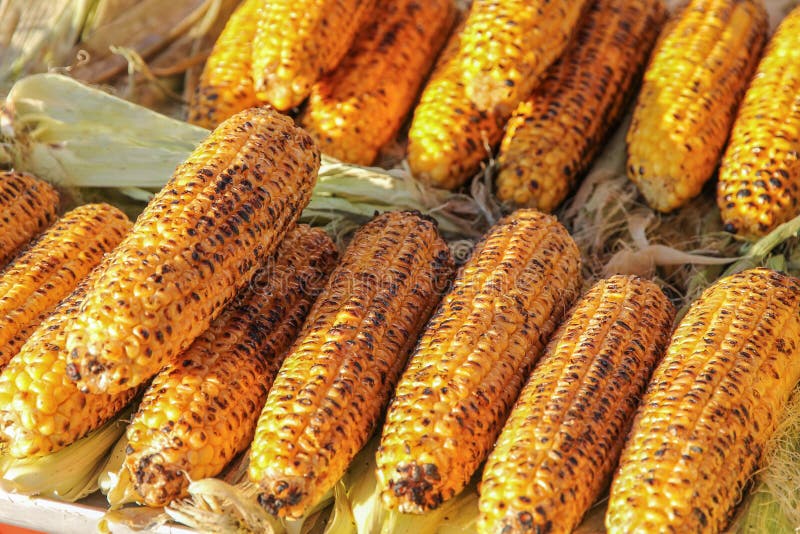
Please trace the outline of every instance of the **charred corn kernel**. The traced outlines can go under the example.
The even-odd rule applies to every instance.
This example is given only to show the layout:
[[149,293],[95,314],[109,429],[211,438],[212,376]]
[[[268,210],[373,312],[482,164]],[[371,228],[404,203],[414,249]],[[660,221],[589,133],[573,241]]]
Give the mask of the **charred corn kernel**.
[[723,221],[728,231],[749,235],[763,235],[800,213],[800,106],[796,97],[800,92],[800,8],[795,8],[782,22],[771,40],[746,93],[733,128],[730,141],[720,168],[717,198]]
[[376,0],[272,0],[261,3],[253,45],[253,73],[256,93],[259,98],[280,110],[287,110],[300,104],[310,93],[312,85],[325,73],[333,70],[345,55],[362,23],[370,13]]
[[668,299],[654,283],[630,276],[616,276],[597,283],[579,302],[554,337],[521,393],[484,468],[479,505],[481,512],[479,531],[484,533],[545,532],[572,532],[585,513],[600,495],[611,476],[640,399],[649,379],[669,340],[674,310]]
[[545,70],[565,49],[584,9],[590,3],[585,0],[475,0],[459,31],[454,34],[438,62],[415,111],[409,133],[408,162],[414,175],[434,185],[455,189],[479,169],[481,162],[489,156],[489,152],[501,139],[503,126],[517,105],[527,97],[540,80]]
[[66,326],[77,314],[89,284],[101,272],[99,267],[57,306],[52,315],[46,318],[22,346],[17,354],[0,374],[0,439],[6,442],[8,454],[20,458],[44,455],[57,451],[75,442],[110,419],[136,395],[137,389],[126,390],[114,395],[81,393],[67,375]]
[[394,139],[421,86],[437,53],[447,37],[453,24],[456,10],[452,0],[379,0],[367,23],[358,33],[351,49],[334,72],[324,77],[313,86],[308,105],[300,120],[301,125],[308,130],[323,152],[343,161],[364,165],[372,164],[382,146]]
[[138,492],[148,506],[163,506],[176,499],[185,497],[189,481],[218,475],[230,460],[250,444],[261,407],[289,346],[294,340],[304,319],[336,261],[336,247],[324,231],[300,225],[286,237],[278,250],[276,259],[268,261],[236,299],[182,355],[158,374],[145,394],[138,411],[127,431],[128,443],[125,463]]
[[418,335],[439,299],[440,293],[452,276],[453,262],[446,244],[438,234],[435,223],[412,212],[389,212],[378,216],[358,231],[314,306],[299,338],[275,380],[260,418],[251,450],[249,476],[260,488],[259,502],[272,514],[290,518],[299,518],[338,481],[355,455],[372,434]]
[[204,66],[203,71],[190,101],[188,111],[188,122],[212,129],[224,120],[238,112],[260,104],[255,94],[252,71],[252,43],[256,30],[258,11],[264,2],[260,0],[245,0],[234,11],[216,42]]
[[479,245],[459,273],[452,288],[428,325],[398,385],[388,412],[376,461],[383,503],[402,512],[420,513],[434,508],[463,489],[490,450],[521,387],[524,379],[580,287],[580,254],[573,240],[555,218],[532,210],[519,210],[499,222]]
[[527,206],[550,212],[558,207],[590,164],[609,131],[616,125],[647,59],[667,14],[661,0],[646,0],[635,2],[624,0],[599,0],[591,5],[575,38],[562,58],[548,70],[543,83],[518,107],[507,125],[498,158],[497,195],[500,200],[518,206]]
[[56,221],[59,196],[56,190],[47,183],[27,173],[0,171],[0,268],[4,267],[26,243]]
[[627,137],[628,150],[627,169],[629,178],[634,181],[650,206],[662,212],[668,212],[682,206],[699,193],[707,180],[712,176],[723,150],[739,103],[760,55],[767,32],[767,15],[761,0],[690,0],[667,25],[657,43],[646,72]]
[[102,261],[103,255],[115,247],[130,228],[130,221],[120,210],[107,204],[88,204],[74,209],[46,231],[28,248],[15,259],[0,276],[0,368],[7,364],[34,330],[52,311],[61,299],[69,295],[83,278]]
[[675,331],[663,360],[656,369],[638,412],[623,452],[610,494],[606,523],[609,533],[650,532],[717,532],[723,529],[759,461],[764,445],[780,419],[784,404],[800,376],[800,319],[797,312],[800,302],[800,280],[768,269],[755,269],[718,280],[694,303]]
[[199,336],[258,268],[259,263],[272,254],[309,201],[320,163],[319,153],[309,136],[293,124],[292,120],[268,108],[252,108],[239,113],[222,123],[190,156],[144,210],[131,231],[110,256],[109,264],[89,290],[78,315],[66,325],[70,375],[85,391],[113,393],[141,384],[170,362]]

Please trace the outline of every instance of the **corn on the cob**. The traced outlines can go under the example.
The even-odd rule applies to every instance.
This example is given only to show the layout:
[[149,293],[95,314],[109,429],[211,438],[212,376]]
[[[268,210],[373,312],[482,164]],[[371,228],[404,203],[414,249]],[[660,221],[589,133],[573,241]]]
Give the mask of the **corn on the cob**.
[[638,402],[656,365],[668,343],[674,310],[668,299],[654,283],[630,276],[616,276],[599,282],[584,296],[554,337],[523,390],[486,464],[481,485],[479,531],[484,533],[541,532],[572,532],[608,482],[633,419]]
[[362,23],[374,7],[376,0],[272,0],[261,3],[253,45],[253,75],[257,97],[280,110],[287,110],[300,104],[310,93],[312,85],[325,73],[333,70],[345,55]]
[[657,43],[646,72],[627,138],[628,148],[627,171],[629,177],[637,186],[651,207],[665,213],[679,208],[699,193],[707,180],[712,176],[723,150],[740,101],[758,59],[766,37],[767,15],[761,0],[691,0],[668,23]]
[[771,40],[743,101],[732,131],[730,142],[720,168],[717,198],[723,221],[728,231],[751,235],[762,235],[800,213],[800,108],[797,96],[800,92],[800,8],[795,8],[781,23]]
[[437,53],[448,36],[454,21],[456,10],[452,0],[379,0],[368,22],[357,35],[352,47],[335,71],[324,77],[313,86],[308,105],[300,120],[301,125],[308,130],[323,152],[343,161],[364,165],[372,165],[380,148],[395,137],[427,74]]
[[130,233],[112,253],[107,267],[90,289],[77,317],[65,325],[70,362],[67,370],[84,391],[113,393],[141,384],[188,347],[255,272],[262,260],[271,255],[308,203],[320,163],[319,153],[310,137],[285,116],[265,107],[245,110],[225,121],[200,145],[141,214]]
[[0,268],[4,267],[22,247],[56,220],[59,196],[56,190],[47,183],[36,178],[28,173],[12,172],[0,172]]
[[499,223],[477,247],[472,257],[462,268],[453,286],[427,327],[397,388],[388,413],[377,458],[378,474],[383,501],[389,507],[403,512],[420,513],[434,508],[463,489],[491,448],[530,369],[580,287],[580,254],[573,240],[555,218],[532,210],[519,210]]
[[67,372],[66,327],[77,314],[91,281],[97,278],[102,268],[102,263],[66,298],[55,309],[30,336],[0,375],[0,438],[7,443],[7,451],[12,457],[23,458],[49,454],[70,445],[107,421],[123,408],[137,392],[135,388],[113,395],[103,394],[95,395],[81,392],[69,378]]
[[665,357],[656,370],[638,412],[620,460],[620,466],[612,485],[606,521],[609,533],[648,532],[718,532],[724,527],[758,462],[763,448],[781,415],[784,404],[800,376],[800,319],[797,311],[800,306],[800,280],[768,269],[754,269],[719,280],[694,303],[675,331]]
[[264,404],[268,391],[289,346],[294,340],[314,300],[321,290],[336,260],[336,246],[324,232],[301,224],[283,240],[274,261],[270,260],[236,299],[182,355],[158,374],[145,394],[138,411],[127,431],[128,443],[125,462],[137,491],[148,506],[161,506],[185,496],[189,481],[217,475],[232,458],[250,445],[260,409]]
[[562,202],[593,159],[606,135],[617,122],[645,64],[667,14],[661,0],[644,0],[637,2],[626,0],[599,0],[592,4],[575,38],[562,58],[548,70],[543,82],[528,99],[519,105],[507,125],[498,158],[497,195],[500,200],[518,206],[527,206],[551,213]]
[[260,0],[245,0],[237,8],[228,21],[216,42],[203,68],[201,76],[189,102],[188,115],[188,122],[212,129],[235,113],[254,106],[258,106],[260,102],[256,97],[252,71],[252,42],[255,35],[258,12],[264,2]]
[[372,433],[418,335],[436,304],[453,271],[453,262],[446,244],[438,234],[434,223],[412,212],[390,212],[378,216],[358,231],[312,310],[300,338],[287,358],[270,391],[251,448],[249,476],[260,488],[259,502],[271,513],[288,518],[298,518],[319,500],[342,476],[350,462]]
[[88,204],[74,209],[46,231],[0,275],[0,369],[7,364],[38,325],[49,315],[60,300],[70,294],[82,279],[101,262],[103,255],[115,247],[130,228],[130,221],[120,210],[107,204]]
[[460,30],[454,34],[438,62],[415,111],[409,134],[408,161],[414,176],[441,187],[455,188],[477,171],[481,162],[489,155],[485,147],[493,148],[500,140],[503,126],[517,105],[530,94],[545,70],[565,49],[582,12],[589,3],[585,0],[475,0]]

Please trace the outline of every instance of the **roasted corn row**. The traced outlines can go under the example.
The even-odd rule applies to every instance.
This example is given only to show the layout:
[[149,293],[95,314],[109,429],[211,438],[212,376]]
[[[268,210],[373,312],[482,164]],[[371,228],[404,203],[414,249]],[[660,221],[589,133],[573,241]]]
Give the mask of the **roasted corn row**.
[[628,149],[627,174],[634,181],[650,206],[662,212],[668,212],[682,206],[701,191],[704,184],[713,174],[723,150],[740,101],[757,62],[766,37],[767,15],[761,0],[690,0],[667,25],[657,43],[645,75],[627,138]]
[[746,485],[757,466],[764,446],[781,416],[784,405],[800,376],[800,280],[766,269],[754,269],[719,280],[703,293],[677,327],[662,363],[657,367],[636,417],[611,488],[606,523],[608,533],[651,532],[719,532],[724,528]]
[[424,80],[439,50],[449,34],[455,19],[456,10],[453,0],[379,0],[365,26],[359,32],[352,47],[335,71],[324,77],[313,86],[309,102],[300,120],[301,125],[308,130],[323,152],[343,161],[363,165],[372,164],[382,146],[394,139]]
[[268,261],[251,282],[177,361],[169,365],[155,377],[127,431],[128,445],[125,462],[137,491],[148,506],[163,506],[174,500],[185,496],[189,481],[217,475],[234,456],[248,447],[252,440],[258,415],[287,350],[296,337],[306,315],[336,262],[337,252],[334,244],[324,231],[300,225],[288,235],[279,248],[275,260]]
[[374,430],[416,339],[452,275],[453,262],[446,244],[438,234],[435,223],[413,212],[389,212],[378,216],[358,231],[314,306],[300,336],[274,382],[259,421],[250,456],[249,478],[260,487],[259,501],[270,513],[289,518],[299,518],[335,485]]
[[565,49],[588,0],[475,0],[459,31],[454,34],[438,62],[415,111],[409,133],[408,162],[415,176],[437,186],[451,189],[460,185],[479,169],[481,162],[489,156],[489,152],[501,139],[503,126],[519,103],[529,95],[547,68]]
[[781,23],[771,40],[743,101],[733,128],[730,141],[720,169],[717,198],[723,221],[728,231],[749,235],[763,235],[800,213],[800,103],[797,98],[800,93],[800,8],[795,8]]
[[259,10],[264,2],[260,0],[244,0],[230,17],[207,59],[197,85],[189,103],[187,121],[212,130],[224,120],[238,112],[260,104],[256,97],[252,71],[252,42],[255,35]]
[[675,309],[655,283],[630,276],[615,276],[599,282],[582,298],[554,337],[521,393],[484,468],[479,504],[481,512],[479,531],[485,533],[544,532],[572,532],[609,481],[642,394],[669,340]]
[[292,120],[268,108],[250,108],[226,120],[196,149],[140,215],[131,232],[111,254],[109,264],[90,289],[78,315],[65,325],[70,362],[68,368],[71,378],[86,391],[114,393],[143,383],[190,345],[250,278],[263,260],[271,255],[308,203],[320,163],[320,155],[309,136],[293,124]]
[[113,395],[105,394],[94,395],[81,392],[69,378],[67,372],[66,327],[77,314],[92,280],[97,278],[102,268],[102,263],[47,317],[22,346],[17,354],[0,374],[0,439],[6,442],[7,453],[16,458],[25,458],[53,453],[73,443],[99,427],[120,411],[137,394],[137,389],[129,389]]
[[59,201],[59,194],[53,187],[29,174],[10,171],[0,171],[0,268],[4,267],[25,244],[49,226],[56,220]]
[[519,210],[498,223],[477,247],[470,259],[461,269],[452,287],[428,325],[398,385],[387,416],[377,457],[378,477],[384,505],[403,512],[420,513],[432,509],[461,491],[489,452],[526,377],[581,285],[579,250],[571,237],[555,218],[533,210]]
[[550,213],[560,205],[594,158],[607,134],[617,124],[668,13],[661,0],[599,0],[591,5],[575,38],[562,58],[548,70],[543,83],[518,107],[507,125],[498,158],[497,196],[500,200],[516,206],[527,206]]
[[346,54],[358,30],[375,5],[376,0],[272,0],[261,3],[252,50],[253,77],[258,98],[283,111],[299,105],[310,93],[312,85],[324,74],[333,70]]
[[47,230],[30,246],[16,258],[0,276],[0,369],[5,366],[35,329],[52,311],[61,300],[72,292],[81,280],[102,261],[104,255],[115,247],[130,228],[131,222],[119,209],[107,204],[87,204],[74,209]]

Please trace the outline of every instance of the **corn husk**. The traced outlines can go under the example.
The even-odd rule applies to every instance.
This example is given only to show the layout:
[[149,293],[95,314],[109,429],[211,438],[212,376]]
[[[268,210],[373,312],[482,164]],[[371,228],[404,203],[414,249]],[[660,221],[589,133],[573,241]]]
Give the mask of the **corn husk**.
[[96,491],[99,487],[99,478],[109,451],[123,433],[126,425],[125,421],[130,417],[131,409],[127,407],[118,418],[107,423],[87,436],[52,454],[28,459],[16,459],[6,455],[0,455],[0,489],[7,492],[36,496],[42,496],[70,502],[76,501]]
[[4,95],[15,79],[29,73],[40,72],[69,65],[73,59],[72,48],[81,33],[87,16],[95,6],[96,0],[57,0],[41,1],[19,0],[0,0],[0,90]]
[[[208,134],[207,130],[173,119],[63,76],[54,74],[40,74],[24,78],[15,84],[7,98],[0,117],[0,164],[32,173],[44,179],[68,188],[105,188],[124,195],[141,209],[154,190],[163,186],[175,169]],[[443,232],[453,237],[476,238],[488,225],[490,216],[485,206],[470,196],[432,188],[413,180],[406,171],[352,166],[324,157],[317,188],[303,217],[304,221],[326,226],[337,235],[345,234],[377,212],[398,209],[416,209],[435,218]]]

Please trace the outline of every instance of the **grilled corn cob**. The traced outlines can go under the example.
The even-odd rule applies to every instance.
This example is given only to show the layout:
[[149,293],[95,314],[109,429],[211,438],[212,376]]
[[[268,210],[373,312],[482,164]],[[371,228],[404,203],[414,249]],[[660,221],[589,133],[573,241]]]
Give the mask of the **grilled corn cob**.
[[34,330],[50,313],[60,300],[70,294],[81,280],[102,260],[103,255],[115,247],[130,228],[130,221],[120,210],[107,204],[88,204],[74,209],[46,231],[0,275],[0,368],[7,364]]
[[55,221],[59,198],[58,192],[47,183],[36,178],[28,173],[10,172],[0,172],[0,268],[4,267],[23,246]]
[[114,393],[141,384],[186,349],[251,277],[261,261],[271,255],[309,201],[321,156],[308,135],[293,124],[291,119],[268,108],[250,108],[226,120],[189,157],[139,217],[132,230],[112,254],[107,267],[90,289],[78,315],[66,325],[70,375],[84,391]]
[[364,165],[372,165],[380,148],[394,138],[415,98],[436,54],[446,39],[453,24],[456,10],[452,0],[379,0],[368,22],[358,34],[351,49],[334,72],[324,77],[313,86],[308,105],[300,120],[301,125],[308,130],[323,152],[343,161]]
[[623,0],[599,0],[592,4],[576,36],[564,56],[548,70],[543,82],[528,99],[519,105],[507,125],[498,158],[497,195],[500,200],[518,206],[527,206],[551,213],[562,202],[593,159],[606,135],[617,122],[644,66],[667,13],[661,0],[645,0],[638,2]]
[[446,244],[439,236],[434,223],[412,212],[389,212],[378,216],[358,231],[310,314],[303,331],[275,380],[260,418],[251,450],[249,476],[260,488],[259,502],[272,514],[290,518],[299,518],[334,485],[373,431],[419,333],[439,299],[440,293],[452,276],[453,262]]
[[487,149],[495,146],[501,139],[503,126],[517,105],[530,94],[545,70],[565,49],[583,10],[590,3],[585,0],[475,0],[460,30],[454,34],[438,62],[415,111],[409,133],[408,162],[414,175],[434,185],[454,189],[477,171],[481,162],[489,155]]
[[244,0],[231,16],[209,55],[189,104],[188,115],[188,122],[212,129],[232,115],[247,108],[260,105],[255,93],[252,71],[252,43],[256,29],[258,11],[264,2],[260,0]]
[[758,59],[766,37],[767,15],[761,0],[691,0],[668,23],[657,43],[646,72],[627,138],[628,148],[627,171],[629,178],[634,181],[650,206],[662,212],[668,212],[682,206],[700,192],[705,182],[712,176],[722,152],[739,103]]
[[78,285],[76,289],[56,307],[52,315],[46,318],[23,345],[18,353],[0,374],[0,439],[6,442],[8,454],[19,459],[53,453],[75,442],[110,419],[132,399],[138,390],[130,389],[114,395],[81,393],[67,375],[66,326],[77,314],[91,281],[99,276],[100,266]]
[[677,328],[662,363],[657,367],[633,424],[611,490],[606,521],[609,533],[648,532],[718,532],[724,527],[746,484],[758,464],[762,449],[781,416],[784,404],[800,376],[800,319],[797,311],[800,306],[800,280],[766,269],[754,269],[719,280],[694,303]]
[[479,506],[481,511],[479,532],[572,532],[608,482],[633,418],[640,397],[669,340],[674,308],[655,283],[628,276],[616,276],[599,282],[584,296],[554,337],[521,393],[484,468]]
[[555,218],[532,210],[520,210],[498,223],[474,252],[472,257],[462,268],[453,286],[427,327],[396,390],[387,417],[377,458],[378,476],[384,505],[403,512],[420,513],[434,508],[463,489],[491,448],[530,369],[580,287],[580,254],[573,240]]
[[182,355],[158,374],[144,396],[137,413],[127,431],[128,443],[125,463],[138,492],[148,506],[161,506],[185,496],[189,481],[217,475],[232,458],[250,444],[260,409],[287,350],[336,261],[336,247],[323,231],[300,224],[282,243],[274,262],[270,261],[236,299]]
[[795,8],[782,22],[771,40],[743,101],[733,128],[730,141],[720,169],[717,198],[723,221],[728,231],[751,235],[762,235],[800,213],[800,109],[797,96],[800,92],[800,8]]
[[333,70],[345,55],[362,23],[370,13],[376,0],[272,0],[261,3],[253,45],[253,73],[256,93],[259,98],[280,110],[287,110],[300,104],[309,94],[313,84],[325,73]]

